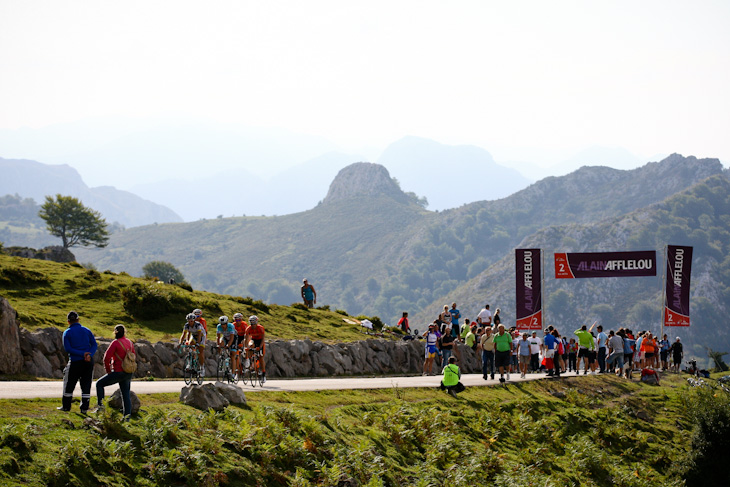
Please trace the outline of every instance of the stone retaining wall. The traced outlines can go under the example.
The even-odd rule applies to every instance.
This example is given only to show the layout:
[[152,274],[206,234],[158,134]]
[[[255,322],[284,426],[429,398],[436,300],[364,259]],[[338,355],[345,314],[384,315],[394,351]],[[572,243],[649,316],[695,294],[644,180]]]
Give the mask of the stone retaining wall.
[[[420,341],[396,341],[384,339],[370,339],[349,343],[326,344],[307,340],[267,340],[266,367],[269,378],[375,375],[386,374],[421,374],[424,357],[424,343]],[[32,376],[48,378],[61,378],[68,359],[63,347],[62,330],[51,327],[31,332],[19,327],[17,314],[4,297],[0,298],[0,374],[11,374],[26,373]],[[135,345],[138,358],[137,377],[173,378],[182,377],[183,357],[179,354],[176,341],[151,343],[145,340],[136,340]],[[471,373],[480,371],[479,362],[474,352],[460,343],[458,349],[461,356],[460,365],[463,373]],[[104,376],[103,357],[111,342],[108,338],[97,338],[99,347],[94,357],[95,365],[94,378]],[[206,375],[213,378],[216,374],[216,357],[209,348],[206,352]],[[438,374],[441,368],[434,366],[434,372]]]

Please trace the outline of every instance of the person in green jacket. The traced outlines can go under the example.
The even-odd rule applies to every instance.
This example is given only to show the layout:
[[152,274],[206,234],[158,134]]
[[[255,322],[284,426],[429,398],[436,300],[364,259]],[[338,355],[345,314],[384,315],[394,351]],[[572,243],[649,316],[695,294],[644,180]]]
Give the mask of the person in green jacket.
[[583,358],[584,368],[584,375],[587,374],[589,367],[589,358],[591,351],[595,350],[595,344],[591,332],[597,322],[594,322],[589,330],[585,324],[580,329],[575,331],[574,333],[578,338],[579,345],[578,360],[578,366]]
[[451,396],[456,397],[457,393],[465,390],[465,386],[459,381],[461,375],[459,367],[456,364],[456,357],[450,356],[448,365],[445,366],[443,370],[443,378],[440,386],[441,390],[446,389]]

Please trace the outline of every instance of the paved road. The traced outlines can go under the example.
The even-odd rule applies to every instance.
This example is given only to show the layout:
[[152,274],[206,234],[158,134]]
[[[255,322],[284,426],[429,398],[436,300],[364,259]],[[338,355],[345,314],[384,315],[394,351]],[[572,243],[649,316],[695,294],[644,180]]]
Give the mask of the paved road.
[[[245,392],[272,391],[303,391],[326,390],[363,389],[384,389],[396,387],[405,388],[428,387],[437,387],[440,382],[441,376],[401,376],[397,377],[337,378],[314,378],[282,380],[278,379],[269,380],[265,383],[263,388],[257,387],[253,388],[249,385],[238,384]],[[62,392],[62,381],[5,381],[0,383],[0,399],[39,398],[61,398]],[[145,381],[135,380],[132,384],[132,390],[139,394],[178,392],[185,386],[183,380],[169,380]],[[466,374],[460,379],[465,386],[482,386],[499,384],[498,380],[483,380],[481,374]],[[528,374],[526,379],[520,379],[518,374],[512,374],[510,383],[515,383],[544,378],[546,374]],[[111,386],[107,391],[107,396],[116,391],[116,386]],[[80,389],[77,385],[74,397],[80,397]],[[92,385],[92,395],[95,396],[95,390]]]

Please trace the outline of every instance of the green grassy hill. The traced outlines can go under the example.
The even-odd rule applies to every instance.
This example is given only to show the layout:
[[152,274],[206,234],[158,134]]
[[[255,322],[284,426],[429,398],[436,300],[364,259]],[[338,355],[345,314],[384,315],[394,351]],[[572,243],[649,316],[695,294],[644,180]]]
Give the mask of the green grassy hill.
[[242,312],[246,318],[256,313],[270,338],[293,339],[306,338],[328,342],[354,341],[363,338],[358,326],[345,323],[343,314],[325,309],[307,309],[302,306],[291,306],[268,305],[252,298],[185,290],[180,287],[107,271],[102,273],[86,269],[77,263],[67,264],[9,256],[0,253],[0,295],[6,298],[18,313],[21,326],[30,330],[50,326],[66,329],[66,315],[71,309],[79,312],[82,322],[98,336],[110,337],[115,324],[124,324],[135,339],[143,338],[154,342],[179,337],[186,314],[197,308],[202,309],[209,326],[215,326],[220,315],[232,316],[235,312]]
[[119,413],[108,409],[99,416],[56,412],[57,399],[0,400],[0,485],[104,485],[127,486],[181,485],[232,486],[438,486],[471,487],[484,485],[559,487],[727,486],[730,478],[724,465],[730,436],[730,395],[716,387],[690,389],[680,376],[666,375],[660,387],[603,376],[534,381],[503,387],[471,387],[455,399],[434,388],[290,393],[260,391],[247,394],[248,406],[227,408],[223,413],[197,411],[178,402],[176,393],[141,396],[142,410],[130,423],[119,423]]

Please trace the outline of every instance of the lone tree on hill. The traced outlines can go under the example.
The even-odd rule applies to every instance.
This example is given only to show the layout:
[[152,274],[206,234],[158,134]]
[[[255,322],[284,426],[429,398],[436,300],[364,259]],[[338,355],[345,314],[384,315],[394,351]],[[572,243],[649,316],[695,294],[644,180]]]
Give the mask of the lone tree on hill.
[[48,231],[53,235],[62,239],[64,251],[73,246],[86,246],[93,245],[97,247],[104,247],[108,244],[109,234],[106,221],[102,217],[100,213],[84,206],[77,198],[57,194],[55,198],[47,196],[38,214],[46,223]]
[[172,278],[177,283],[184,283],[185,281],[183,274],[171,263],[163,261],[150,261],[141,268],[146,278],[157,278],[168,283]]

